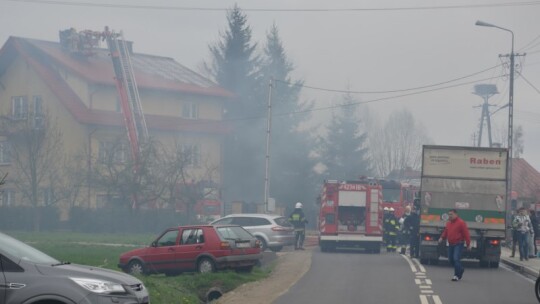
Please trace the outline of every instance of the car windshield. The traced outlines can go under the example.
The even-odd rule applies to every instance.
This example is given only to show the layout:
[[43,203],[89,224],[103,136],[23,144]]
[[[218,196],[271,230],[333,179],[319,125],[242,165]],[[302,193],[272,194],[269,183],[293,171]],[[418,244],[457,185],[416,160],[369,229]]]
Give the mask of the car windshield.
[[0,233],[0,253],[9,255],[20,259],[38,264],[56,264],[60,263],[59,261],[32,247],[7,235]]
[[275,218],[274,220],[278,225],[286,227],[292,227],[293,225],[289,222],[287,218],[283,217],[277,217],[279,218]]
[[246,239],[250,239],[254,237],[251,234],[241,227],[237,226],[231,226],[227,227],[218,227],[216,228],[218,233],[223,239],[228,240]]

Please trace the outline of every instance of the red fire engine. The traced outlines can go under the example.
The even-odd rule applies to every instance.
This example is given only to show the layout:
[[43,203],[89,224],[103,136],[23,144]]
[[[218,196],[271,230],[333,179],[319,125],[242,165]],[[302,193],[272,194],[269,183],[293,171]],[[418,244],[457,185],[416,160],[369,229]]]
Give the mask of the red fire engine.
[[382,188],[383,196],[383,207],[394,208],[394,214],[398,219],[403,215],[405,207],[413,204],[415,193],[419,191],[419,187],[406,183],[393,180],[380,180],[378,181]]
[[321,194],[319,198],[320,202],[319,229],[319,245],[322,251],[328,251],[340,247],[364,248],[368,251],[379,253],[382,241],[382,222],[383,218],[382,205],[382,187],[374,180],[341,181],[329,180],[324,182]]

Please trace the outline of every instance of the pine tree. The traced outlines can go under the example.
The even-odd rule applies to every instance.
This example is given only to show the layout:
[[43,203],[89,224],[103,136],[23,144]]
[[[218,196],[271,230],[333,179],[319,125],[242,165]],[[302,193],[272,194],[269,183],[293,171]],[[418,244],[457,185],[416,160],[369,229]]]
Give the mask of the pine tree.
[[[264,50],[263,64],[261,69],[264,83],[268,84],[273,78],[272,97],[272,109],[273,117],[271,133],[272,134],[270,152],[270,194],[278,202],[291,205],[298,201],[308,202],[313,199],[315,190],[314,171],[315,161],[309,158],[310,150],[313,146],[312,139],[308,130],[299,130],[300,125],[309,118],[309,112],[304,111],[312,108],[311,104],[301,102],[299,94],[301,89],[302,81],[292,81],[290,74],[294,71],[294,66],[288,59],[275,23],[267,34],[267,39]],[[313,204],[303,204],[308,208]]]
[[349,93],[343,97],[343,101],[339,110],[339,115],[334,113],[331,122],[327,128],[327,133],[324,138],[320,138],[319,153],[321,157],[321,161],[327,168],[325,174],[327,178],[343,180],[357,179],[361,176],[367,176],[371,175],[371,168],[368,157],[368,150],[365,146],[366,144],[367,134],[362,132],[361,124],[357,114],[357,102]]
[[[233,128],[223,146],[223,189],[222,193],[225,200],[235,200],[260,201],[263,195],[264,187],[264,168],[265,100],[261,98],[259,70],[260,59],[255,54],[257,44],[251,42],[251,29],[247,22],[247,17],[236,4],[227,14],[228,29],[221,36],[221,41],[210,47],[212,59],[209,69],[218,83],[235,94],[235,98],[226,104],[225,118],[229,120]],[[245,119],[251,117],[260,117],[257,119]]]

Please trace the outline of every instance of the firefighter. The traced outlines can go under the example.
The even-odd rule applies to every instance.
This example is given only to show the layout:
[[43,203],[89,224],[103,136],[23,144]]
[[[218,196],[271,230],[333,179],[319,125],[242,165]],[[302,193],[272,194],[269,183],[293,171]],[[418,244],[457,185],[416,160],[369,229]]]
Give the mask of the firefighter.
[[415,205],[413,205],[412,211],[410,216],[405,219],[404,226],[409,232],[410,236],[410,258],[419,258],[419,241],[420,243],[419,228],[420,218],[418,213],[420,209]]
[[387,219],[389,215],[389,209],[388,207],[384,207],[383,210],[383,243],[385,247],[388,243],[388,234]]
[[406,205],[404,213],[400,219],[399,220],[400,229],[399,230],[399,238],[400,252],[401,254],[405,254],[410,240],[410,231],[404,224],[406,220],[411,214],[411,207]]
[[295,210],[291,214],[289,217],[289,221],[293,224],[295,231],[295,250],[304,250],[303,244],[305,237],[305,226],[308,222],[305,217],[304,213],[302,209],[303,205],[298,201],[295,206]]
[[389,210],[389,214],[385,221],[385,225],[386,229],[385,230],[387,233],[387,252],[396,252],[397,248],[396,241],[397,243],[397,234],[399,230],[399,224],[394,214],[395,209],[391,207],[390,206]]

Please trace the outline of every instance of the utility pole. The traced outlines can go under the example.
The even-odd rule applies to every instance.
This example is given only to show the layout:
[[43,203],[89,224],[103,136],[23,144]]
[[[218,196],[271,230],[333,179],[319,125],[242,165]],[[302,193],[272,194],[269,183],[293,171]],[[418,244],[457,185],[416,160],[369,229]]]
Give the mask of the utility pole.
[[484,120],[485,118],[486,120],[488,132],[488,139],[489,147],[493,146],[492,145],[491,121],[490,118],[491,116],[489,112],[489,106],[490,106],[488,102],[489,98],[498,93],[496,85],[490,84],[479,84],[474,86],[474,90],[473,94],[477,95],[483,98],[484,102],[481,106],[477,106],[482,108],[481,116],[480,120],[479,129],[479,133],[477,146],[480,147],[482,146],[482,140]]
[[266,142],[266,146],[265,169],[265,177],[264,198],[265,212],[269,212],[268,204],[269,200],[269,176],[270,146],[271,133],[272,113],[272,93],[274,81],[272,77],[269,82],[269,89],[267,107],[267,121]]

